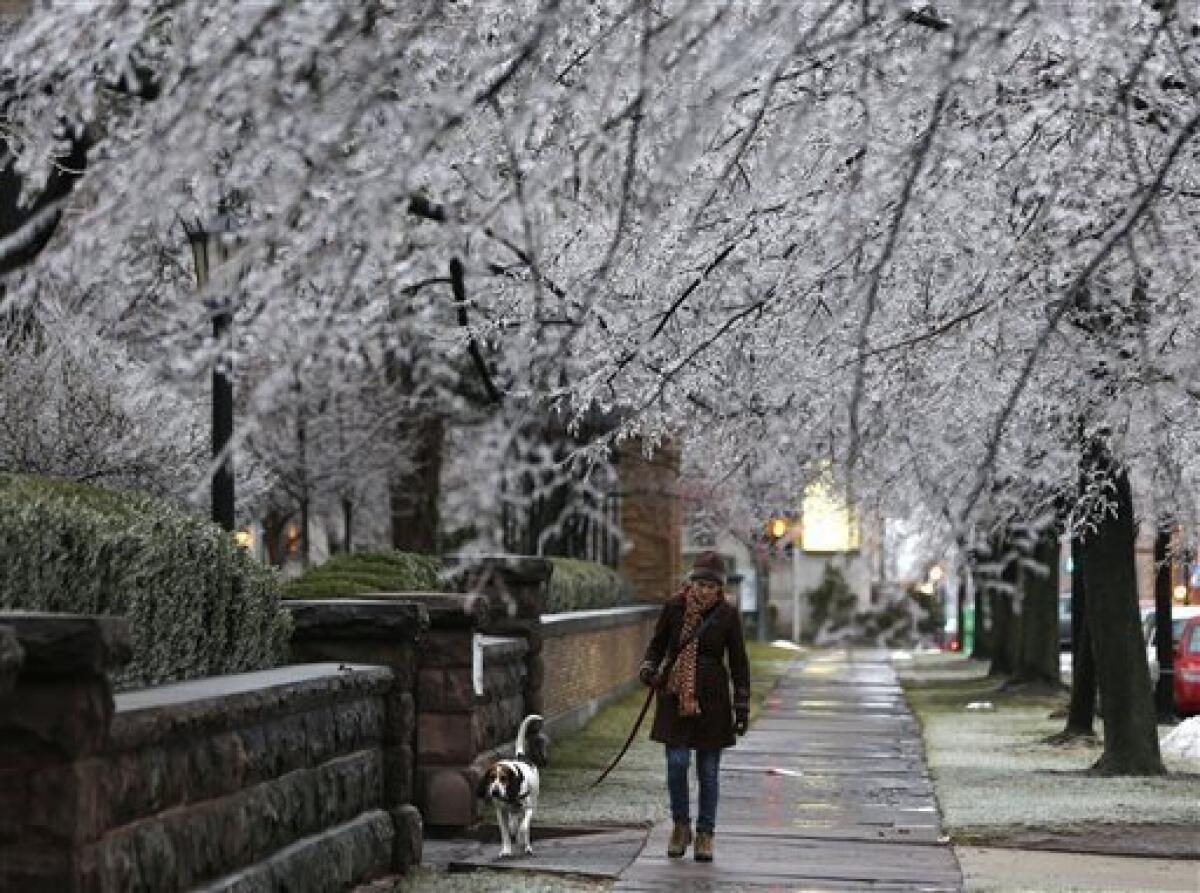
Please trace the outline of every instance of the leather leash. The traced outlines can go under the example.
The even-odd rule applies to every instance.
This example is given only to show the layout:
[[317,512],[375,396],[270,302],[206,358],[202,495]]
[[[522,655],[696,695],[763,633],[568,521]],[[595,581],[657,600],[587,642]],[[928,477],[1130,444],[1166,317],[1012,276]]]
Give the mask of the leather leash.
[[[635,739],[658,689],[651,687],[631,731],[624,744],[616,756],[596,779],[589,785],[589,789],[594,788],[604,781],[609,774],[619,763]],[[716,616],[718,605],[712,608],[695,630],[680,644],[659,675],[665,681],[669,676],[674,664],[682,652],[693,640],[698,639]]]

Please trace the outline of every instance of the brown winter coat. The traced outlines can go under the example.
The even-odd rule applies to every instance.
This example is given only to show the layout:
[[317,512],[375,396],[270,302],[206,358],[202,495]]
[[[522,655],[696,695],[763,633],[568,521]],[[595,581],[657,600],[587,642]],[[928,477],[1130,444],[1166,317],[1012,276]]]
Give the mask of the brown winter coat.
[[[668,745],[702,749],[716,749],[732,746],[736,741],[733,726],[734,706],[748,707],[750,690],[749,664],[738,610],[722,599],[712,610],[718,612],[700,637],[697,670],[697,694],[701,711],[698,716],[679,717],[677,695],[660,689],[657,694],[655,717],[651,732],[652,740]],[[681,593],[668,601],[661,611],[654,634],[645,652],[643,666],[657,669],[665,657],[677,653],[684,614],[684,598]],[[733,682],[733,697],[730,691],[730,674]],[[728,655],[728,673],[724,659]]]

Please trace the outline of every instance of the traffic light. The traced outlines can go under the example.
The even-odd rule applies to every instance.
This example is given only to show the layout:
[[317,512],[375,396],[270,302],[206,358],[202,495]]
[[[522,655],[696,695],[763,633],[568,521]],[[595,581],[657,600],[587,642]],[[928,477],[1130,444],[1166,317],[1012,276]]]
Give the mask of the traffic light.
[[789,527],[788,523],[785,518],[778,517],[772,519],[767,522],[766,529],[768,539],[772,544],[776,544],[787,534]]

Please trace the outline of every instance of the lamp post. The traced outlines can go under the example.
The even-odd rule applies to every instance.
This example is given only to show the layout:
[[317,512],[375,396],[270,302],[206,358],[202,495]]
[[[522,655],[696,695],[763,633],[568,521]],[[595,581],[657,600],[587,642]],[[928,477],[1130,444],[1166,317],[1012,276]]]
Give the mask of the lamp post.
[[785,535],[791,539],[791,595],[792,617],[792,638],[798,645],[800,641],[800,589],[799,570],[800,566],[799,545],[797,534],[797,527],[780,516],[771,520],[768,524],[768,535],[773,545],[783,541]]
[[[219,463],[211,481],[211,519],[227,531],[233,531],[235,524],[235,497],[232,458],[230,444],[233,432],[233,396],[231,358],[226,344],[232,319],[232,311],[229,299],[225,297],[207,302],[212,314],[214,339],[218,348],[212,374],[212,456]],[[228,259],[234,244],[237,223],[231,215],[223,212],[207,224],[196,221],[185,229],[192,252],[198,289],[203,294],[208,283],[211,267]]]

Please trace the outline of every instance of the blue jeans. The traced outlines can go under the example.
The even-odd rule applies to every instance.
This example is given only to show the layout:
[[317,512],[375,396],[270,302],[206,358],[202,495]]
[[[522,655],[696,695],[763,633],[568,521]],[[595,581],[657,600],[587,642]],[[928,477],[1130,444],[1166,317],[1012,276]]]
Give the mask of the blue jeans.
[[[697,772],[699,784],[699,813],[696,825],[696,831],[714,832],[719,798],[719,774],[721,749],[706,750],[697,750]],[[672,817],[675,822],[690,822],[690,802],[688,776],[691,752],[689,748],[666,746],[667,782]]]

